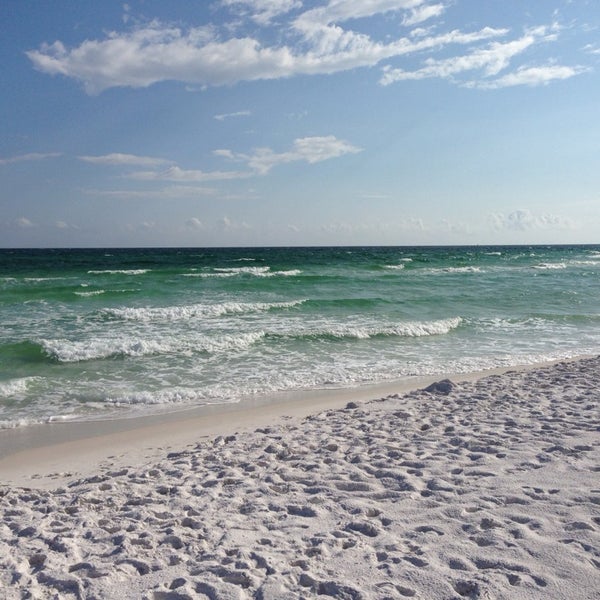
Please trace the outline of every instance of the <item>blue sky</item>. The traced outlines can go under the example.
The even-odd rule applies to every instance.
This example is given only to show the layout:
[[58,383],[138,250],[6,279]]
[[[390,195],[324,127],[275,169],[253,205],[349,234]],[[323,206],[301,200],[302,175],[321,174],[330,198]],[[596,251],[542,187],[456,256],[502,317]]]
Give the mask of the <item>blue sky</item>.
[[0,6],[2,74],[0,156],[0,247],[61,246],[183,246],[391,244],[600,243],[600,12],[597,0],[132,0],[128,2],[5,0]]

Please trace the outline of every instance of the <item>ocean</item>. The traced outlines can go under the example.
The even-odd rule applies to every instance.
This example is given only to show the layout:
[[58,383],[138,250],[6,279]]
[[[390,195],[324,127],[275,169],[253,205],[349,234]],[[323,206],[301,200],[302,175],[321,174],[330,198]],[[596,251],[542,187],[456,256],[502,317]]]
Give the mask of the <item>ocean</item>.
[[183,409],[191,406],[237,402],[246,398],[286,392],[363,386],[417,376],[468,372],[598,353],[600,346],[600,246],[538,246],[532,247],[415,247],[0,250],[0,429],[51,421],[114,418]]

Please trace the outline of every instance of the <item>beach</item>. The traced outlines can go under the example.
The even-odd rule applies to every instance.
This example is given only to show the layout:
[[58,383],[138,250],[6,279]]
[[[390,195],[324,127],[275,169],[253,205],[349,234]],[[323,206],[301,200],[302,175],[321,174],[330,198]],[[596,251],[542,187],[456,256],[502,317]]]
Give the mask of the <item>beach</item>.
[[[145,598],[149,599],[222,598],[487,598],[598,598],[600,591],[600,416],[599,412],[600,358],[583,359],[483,376],[474,380],[441,380],[416,390],[359,400],[339,394],[329,405],[307,404],[298,409],[277,405],[205,418],[206,428],[193,428],[186,417],[148,426],[144,444],[134,429],[54,443],[42,466],[43,447],[23,449],[0,460],[0,584],[5,598]],[[86,470],[77,470],[77,454]]]

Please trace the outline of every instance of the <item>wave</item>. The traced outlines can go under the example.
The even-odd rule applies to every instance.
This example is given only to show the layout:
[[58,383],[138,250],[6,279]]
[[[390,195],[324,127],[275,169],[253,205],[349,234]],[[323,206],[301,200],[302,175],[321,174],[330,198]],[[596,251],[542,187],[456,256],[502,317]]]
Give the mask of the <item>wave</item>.
[[271,268],[267,266],[262,266],[260,267],[238,267],[216,268],[213,270],[218,274],[223,274],[231,276],[242,275],[250,275],[260,277],[291,276],[301,275],[302,271],[298,269],[294,269],[278,271],[271,271]]
[[151,391],[134,391],[126,392],[116,395],[109,395],[102,403],[117,407],[143,405],[144,406],[177,404],[194,402],[200,400],[205,400],[207,395],[201,390],[192,388],[177,387]]
[[532,266],[533,269],[542,270],[561,270],[566,269],[568,265],[563,262],[558,263],[542,263]]
[[116,269],[114,270],[88,270],[87,273],[90,274],[113,274],[134,275],[142,275],[150,272],[150,269]]
[[596,325],[600,323],[600,314],[573,314],[545,313],[512,318],[504,317],[499,317],[484,319],[479,319],[474,322],[484,329],[522,329],[526,328],[543,329],[549,331],[555,331],[556,326],[563,326],[568,327],[584,325]]
[[392,264],[388,264],[390,265],[385,265],[386,270],[387,269],[394,270],[402,270],[405,268],[405,264],[398,264],[396,265]]
[[78,292],[74,292],[75,295],[82,297],[91,297],[104,294],[107,292],[104,290],[96,290],[94,291]]
[[420,272],[423,273],[434,275],[459,274],[474,273],[482,273],[486,272],[480,267],[472,266],[464,266],[460,267],[445,267],[424,269]]
[[26,392],[29,386],[39,381],[39,377],[31,376],[22,378],[12,379],[4,382],[0,382],[0,398],[5,398]]
[[335,325],[321,329],[298,332],[291,337],[314,339],[368,339],[382,337],[421,337],[447,334],[460,326],[463,321],[461,317],[452,318],[433,321],[416,322],[408,322],[392,325],[375,326],[369,325]]
[[217,317],[229,314],[240,314],[269,311],[269,310],[291,308],[303,304],[304,300],[297,301],[264,303],[246,303],[230,302],[215,304],[198,304],[183,306],[177,306],[150,308],[107,308],[100,311],[104,314],[118,319],[148,322],[156,320],[163,320],[170,321],[191,319],[201,317]]
[[181,274],[184,277],[211,278],[229,278],[241,276],[252,276],[264,278],[271,277],[288,277],[301,275],[303,271],[295,269],[276,271],[271,271],[269,267],[239,267],[235,268],[215,268],[213,272],[194,272]]
[[234,277],[238,274],[234,273],[185,273],[181,275],[184,277],[208,278],[223,278]]
[[264,331],[238,334],[225,334],[215,337],[200,336],[187,339],[176,338],[156,340],[152,339],[140,339],[129,337],[74,341],[65,339],[43,340],[39,342],[41,348],[50,359],[59,363],[71,363],[112,358],[140,357],[163,354],[182,354],[207,353],[212,354],[220,352],[241,351],[246,349],[265,337]]
[[29,283],[40,283],[48,281],[59,281],[68,279],[70,278],[64,277],[25,277],[22,281]]

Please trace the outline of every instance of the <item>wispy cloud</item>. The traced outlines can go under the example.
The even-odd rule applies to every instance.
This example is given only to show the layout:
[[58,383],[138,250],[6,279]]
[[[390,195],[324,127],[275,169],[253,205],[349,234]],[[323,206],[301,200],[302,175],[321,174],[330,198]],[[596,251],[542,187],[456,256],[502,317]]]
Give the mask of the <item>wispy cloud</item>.
[[[443,23],[440,17],[452,8],[452,3],[431,2],[426,0],[330,0],[304,10],[300,0],[221,0],[219,6],[234,13],[238,23],[250,18],[255,24],[242,35],[232,36],[231,31],[244,29],[241,23],[234,27],[210,25],[186,28],[169,25],[156,21],[120,32],[111,32],[101,39],[87,40],[71,48],[59,41],[26,52],[36,69],[46,73],[73,78],[82,82],[88,93],[95,94],[112,87],[142,88],[161,81],[179,81],[188,85],[219,86],[238,82],[285,78],[297,75],[330,74],[363,67],[369,67],[425,51],[436,52],[454,47],[467,46],[469,51],[442,58],[429,57],[422,68],[412,72],[396,66],[386,66],[381,82],[387,84],[406,79],[422,79],[428,77],[448,77],[467,70],[483,69],[485,75],[506,65],[506,61],[533,45],[551,39],[550,34],[530,33],[512,40],[483,48],[475,44],[510,35],[508,29],[486,26],[470,31],[452,30],[440,33]],[[404,36],[382,31],[378,40],[370,27],[362,30],[369,18],[389,13],[399,13],[406,31]],[[278,31],[283,43],[274,45],[270,21],[275,18],[288,20]],[[438,28],[411,28],[425,21],[432,21]],[[215,116],[219,119],[245,115],[245,111]]]
[[432,18],[440,16],[446,9],[445,4],[434,4],[432,5],[424,5],[418,6],[412,9],[409,15],[405,16],[402,23],[407,26],[412,26],[423,22]]
[[381,83],[385,85],[404,80],[416,80],[428,78],[439,78],[452,79],[467,72],[480,71],[484,78],[465,82],[466,86],[493,89],[510,85],[535,84],[541,82],[547,82],[553,79],[573,76],[582,72],[579,68],[567,67],[521,68],[496,80],[486,79],[497,75],[509,67],[511,60],[538,43],[556,40],[555,27],[538,27],[529,30],[520,38],[505,42],[491,42],[485,47],[474,48],[467,54],[439,60],[428,58],[420,69],[409,71],[398,68],[384,67]]
[[163,181],[188,182],[202,182],[209,181],[228,180],[246,178],[254,175],[248,172],[232,171],[216,171],[186,170],[177,166],[173,166],[163,171],[140,171],[131,173],[127,176],[132,179],[147,181]]
[[32,221],[25,217],[21,217],[17,219],[16,218],[15,224],[17,227],[25,229],[31,228],[37,226]]
[[190,198],[215,195],[218,192],[213,188],[198,186],[175,185],[152,190],[110,189],[85,189],[81,191],[87,195],[99,197],[129,199],[140,199],[144,200],[157,199],[167,199],[165,200],[184,198]]
[[520,67],[515,72],[509,73],[493,81],[476,83],[475,86],[484,89],[496,89],[521,85],[533,86],[546,85],[553,81],[560,80],[564,80],[590,71],[588,67],[578,66],[573,67],[558,65],[550,65],[538,67]]
[[494,229],[499,230],[523,231],[556,229],[563,230],[569,230],[574,228],[574,224],[571,219],[551,214],[545,214],[537,215],[526,209],[519,209],[508,214],[496,213],[489,215],[489,221]]
[[62,153],[26,153],[28,154],[17,155],[12,157],[4,158],[0,158],[0,165],[12,164],[22,162],[42,160],[62,156]]
[[153,157],[139,156],[130,154],[116,153],[109,153],[111,154],[96,156],[79,156],[78,158],[83,161],[94,164],[120,166],[142,166],[149,167],[160,166],[168,164],[172,164],[172,161],[166,159]]
[[597,44],[588,44],[584,46],[583,50],[587,53],[595,55],[600,55],[600,46]]
[[361,149],[344,140],[339,140],[334,135],[299,138],[295,140],[291,149],[285,152],[278,153],[269,148],[257,148],[250,154],[235,153],[228,149],[215,150],[216,155],[238,161],[244,162],[257,173],[263,175],[268,173],[273,167],[283,164],[302,161],[312,164],[339,157],[348,154],[359,153]]
[[246,116],[250,116],[252,111],[246,110],[243,111],[239,111],[230,113],[218,114],[214,116],[215,119],[219,121],[223,121],[230,118],[234,118]]
[[203,224],[201,220],[196,217],[192,217],[185,221],[186,228],[187,227],[191,229],[201,229],[203,228]]
[[243,11],[249,15],[252,20],[261,25],[267,25],[274,19],[302,6],[301,0],[221,0],[220,5],[228,7],[232,7],[239,11]]

